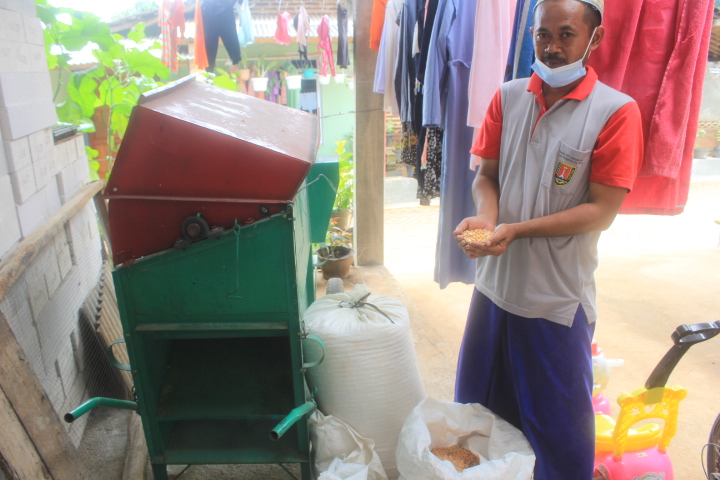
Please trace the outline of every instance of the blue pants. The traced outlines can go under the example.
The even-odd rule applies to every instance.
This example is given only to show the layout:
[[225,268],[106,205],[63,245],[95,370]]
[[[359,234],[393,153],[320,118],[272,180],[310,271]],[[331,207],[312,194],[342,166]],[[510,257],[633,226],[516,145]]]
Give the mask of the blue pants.
[[534,480],[592,480],[594,449],[594,417],[592,403],[592,367],[591,344],[595,324],[589,324],[582,306],[578,307],[572,327],[567,327],[544,319],[520,317],[506,312],[475,289],[459,356],[455,393],[455,401],[462,403],[480,403],[510,423],[522,430],[535,452],[536,458]]

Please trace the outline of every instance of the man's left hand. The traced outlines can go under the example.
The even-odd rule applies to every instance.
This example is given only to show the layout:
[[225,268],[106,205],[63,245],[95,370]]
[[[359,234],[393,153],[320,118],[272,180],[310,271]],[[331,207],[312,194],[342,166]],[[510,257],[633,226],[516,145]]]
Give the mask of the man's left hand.
[[496,227],[493,235],[485,242],[474,242],[464,247],[465,252],[471,259],[488,256],[498,256],[504,253],[510,244],[517,236],[515,228],[512,224],[501,224]]

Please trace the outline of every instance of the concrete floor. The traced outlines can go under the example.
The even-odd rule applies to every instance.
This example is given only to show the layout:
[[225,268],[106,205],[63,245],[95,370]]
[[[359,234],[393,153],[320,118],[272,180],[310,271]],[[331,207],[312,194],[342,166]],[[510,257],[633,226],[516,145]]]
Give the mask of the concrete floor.
[[[654,367],[671,345],[670,335],[679,324],[720,320],[720,226],[713,222],[720,217],[720,179],[693,184],[685,213],[676,217],[620,216],[609,230],[603,234],[599,247],[600,266],[597,272],[599,319],[595,336],[608,358],[624,359],[625,365],[611,370],[610,383],[605,393],[617,414],[616,397],[641,387]],[[411,204],[387,206],[385,210],[385,267],[355,267],[345,282],[346,291],[357,283],[367,283],[374,294],[384,294],[400,299],[408,308],[414,332],[418,360],[428,396],[452,401],[457,357],[472,289],[469,285],[453,284],[441,291],[432,278],[439,209],[435,201],[430,207]],[[702,480],[701,450],[706,441],[713,421],[720,411],[720,337],[691,348],[670,379],[670,384],[681,384],[690,391],[681,408],[678,431],[669,448],[677,480]],[[275,480],[290,477],[276,466],[226,467],[196,466],[183,475],[182,480],[219,479],[223,478]],[[318,297],[324,293],[324,281],[319,278]]]

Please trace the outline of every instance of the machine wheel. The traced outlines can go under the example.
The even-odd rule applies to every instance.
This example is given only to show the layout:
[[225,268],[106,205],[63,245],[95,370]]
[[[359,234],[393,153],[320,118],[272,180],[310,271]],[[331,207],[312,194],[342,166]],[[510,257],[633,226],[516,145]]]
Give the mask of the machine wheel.
[[335,277],[328,279],[326,289],[326,294],[330,294],[343,293],[344,289],[343,279]]
[[192,216],[185,219],[182,226],[182,232],[184,237],[191,242],[195,242],[205,238],[210,230],[208,223],[202,216]]
[[708,442],[707,458],[708,478],[711,479],[720,478],[720,415],[718,415],[712,428]]

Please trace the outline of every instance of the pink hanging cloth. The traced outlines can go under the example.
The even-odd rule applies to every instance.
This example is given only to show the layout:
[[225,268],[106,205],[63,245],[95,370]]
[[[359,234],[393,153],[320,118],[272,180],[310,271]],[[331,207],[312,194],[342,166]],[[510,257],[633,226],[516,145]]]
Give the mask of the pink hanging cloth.
[[672,215],[682,213],[688,196],[694,143],[698,126],[699,112],[713,17],[714,0],[658,0],[651,2],[640,0],[606,0],[603,22],[607,30],[601,46],[590,56],[589,63],[598,73],[600,81],[629,95],[636,100],[641,112],[645,142],[644,161],[634,187],[625,200],[621,213]]
[[332,44],[330,33],[330,21],[328,16],[324,15],[322,18],[317,30],[319,38],[318,47],[318,53],[320,56],[320,75],[327,76],[329,65],[333,78],[335,75],[335,67],[333,59]]
[[184,18],[185,10],[184,4],[182,0],[163,0],[159,9],[158,22],[161,29],[162,46],[161,61],[174,72],[178,72],[178,57],[177,53],[178,47],[178,43],[177,30],[180,29],[180,35],[184,38],[185,22]]
[[277,22],[277,27],[274,38],[276,42],[282,45],[288,45],[293,41],[289,34],[289,25],[291,20],[291,16],[288,12],[284,12],[278,15]]

